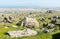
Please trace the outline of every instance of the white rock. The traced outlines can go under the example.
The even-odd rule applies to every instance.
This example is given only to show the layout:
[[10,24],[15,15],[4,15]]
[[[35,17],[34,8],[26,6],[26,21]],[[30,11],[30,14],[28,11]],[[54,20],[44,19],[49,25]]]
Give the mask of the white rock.
[[39,24],[37,20],[33,18],[26,17],[20,22],[21,24],[21,26],[32,26],[39,27]]
[[27,29],[15,31],[11,31],[7,32],[11,37],[18,37],[27,36],[36,35],[37,33],[37,31],[32,30],[27,28]]
[[18,27],[14,25],[12,27],[16,28]]

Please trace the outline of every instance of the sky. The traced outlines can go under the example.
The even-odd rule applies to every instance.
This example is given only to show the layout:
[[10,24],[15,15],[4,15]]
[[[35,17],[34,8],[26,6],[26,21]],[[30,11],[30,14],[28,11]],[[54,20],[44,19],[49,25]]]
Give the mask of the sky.
[[29,7],[27,8],[32,8],[36,7],[34,8],[43,7],[60,7],[60,0],[0,0],[0,7],[18,7],[22,8],[21,7],[26,8]]

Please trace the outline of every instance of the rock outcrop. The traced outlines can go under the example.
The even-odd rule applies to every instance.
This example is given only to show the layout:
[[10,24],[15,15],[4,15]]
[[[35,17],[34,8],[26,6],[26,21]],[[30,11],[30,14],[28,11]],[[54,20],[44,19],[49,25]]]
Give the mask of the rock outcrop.
[[19,22],[19,23],[21,26],[32,27],[39,27],[39,24],[37,20],[33,18],[25,17],[24,19]]

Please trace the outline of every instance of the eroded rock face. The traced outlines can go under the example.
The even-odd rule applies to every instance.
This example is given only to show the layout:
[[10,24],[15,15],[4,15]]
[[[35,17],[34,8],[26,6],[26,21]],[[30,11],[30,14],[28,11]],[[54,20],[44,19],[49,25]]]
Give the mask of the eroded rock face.
[[39,24],[37,20],[33,18],[25,17],[22,21],[18,22],[22,25],[20,26],[26,26],[29,27],[27,26],[34,27],[32,26],[36,27],[39,27]]
[[13,31],[11,31],[7,32],[8,35],[12,37],[18,37],[27,36],[36,35],[37,33],[37,32],[28,28],[27,28],[23,30]]

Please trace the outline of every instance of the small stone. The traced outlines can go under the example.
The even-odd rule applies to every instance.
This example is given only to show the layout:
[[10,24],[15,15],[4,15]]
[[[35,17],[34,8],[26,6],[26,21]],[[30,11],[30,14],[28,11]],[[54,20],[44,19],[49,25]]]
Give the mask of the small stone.
[[16,28],[18,27],[13,25],[13,26],[11,27]]

